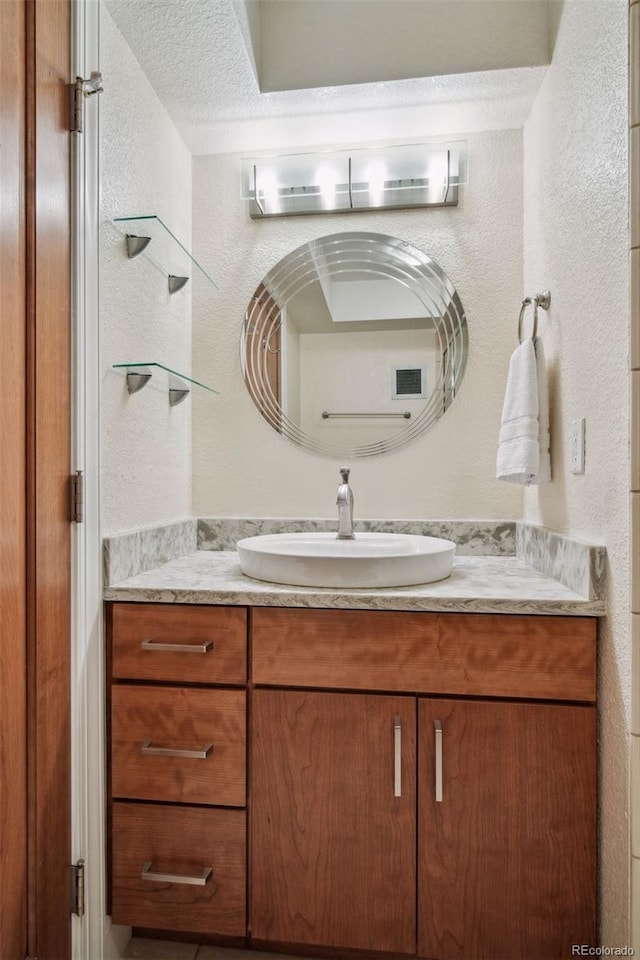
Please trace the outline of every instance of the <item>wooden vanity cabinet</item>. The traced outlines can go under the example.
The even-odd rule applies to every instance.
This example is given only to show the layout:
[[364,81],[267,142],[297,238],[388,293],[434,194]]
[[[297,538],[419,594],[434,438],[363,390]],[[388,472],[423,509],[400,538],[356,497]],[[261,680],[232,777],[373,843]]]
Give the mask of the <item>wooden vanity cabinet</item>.
[[110,727],[111,911],[114,922],[133,926],[239,938],[246,935],[246,654],[247,610],[240,608],[131,603],[111,604],[108,616],[111,652]]
[[112,664],[110,739],[112,917],[116,923],[281,946],[296,952],[423,958],[439,960],[565,960],[574,944],[596,942],[595,901],[596,622],[593,618],[373,611],[229,607],[117,603],[109,605]]
[[[252,735],[251,927],[254,938],[412,954],[435,960],[559,960],[571,954],[571,944],[596,942],[595,866],[596,836],[595,620],[576,618],[265,609],[253,611],[252,645],[253,701]],[[402,717],[402,797],[394,797],[393,718]]]

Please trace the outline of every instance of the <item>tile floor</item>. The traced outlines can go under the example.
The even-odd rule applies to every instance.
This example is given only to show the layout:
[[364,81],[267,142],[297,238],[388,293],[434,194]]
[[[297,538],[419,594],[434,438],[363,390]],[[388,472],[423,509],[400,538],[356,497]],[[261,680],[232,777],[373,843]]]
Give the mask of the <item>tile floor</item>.
[[195,944],[139,938],[133,938],[129,943],[123,956],[123,960],[311,960],[311,958],[298,958],[286,955],[210,946],[199,946]]

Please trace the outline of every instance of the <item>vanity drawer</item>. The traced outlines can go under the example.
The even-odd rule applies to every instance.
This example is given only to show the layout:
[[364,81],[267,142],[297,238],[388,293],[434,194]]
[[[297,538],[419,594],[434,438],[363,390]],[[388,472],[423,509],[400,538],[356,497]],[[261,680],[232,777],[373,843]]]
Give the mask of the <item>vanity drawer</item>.
[[596,665],[596,622],[594,618],[505,615],[262,608],[252,611],[252,675],[254,684],[502,697],[515,697],[595,702]]
[[[111,697],[111,768],[112,797],[234,806],[244,806],[246,797],[246,695],[244,690],[184,688],[132,685],[113,685]],[[184,756],[185,750],[196,756]]]
[[244,683],[246,679],[246,644],[247,614],[244,608],[199,605],[111,603],[112,669],[114,679],[130,679],[210,683]]
[[119,803],[113,803],[112,917],[115,923],[142,927],[226,936],[244,936],[246,931],[246,824],[244,811]]

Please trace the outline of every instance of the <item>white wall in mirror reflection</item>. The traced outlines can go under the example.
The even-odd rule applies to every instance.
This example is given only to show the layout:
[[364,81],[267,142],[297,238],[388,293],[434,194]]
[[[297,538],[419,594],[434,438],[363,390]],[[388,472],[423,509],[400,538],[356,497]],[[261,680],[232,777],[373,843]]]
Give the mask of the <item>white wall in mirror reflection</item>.
[[[380,420],[375,418],[351,420],[321,417],[323,412],[360,412],[394,414],[409,412],[414,418],[423,408],[437,381],[441,362],[439,344],[434,330],[388,330],[364,333],[307,334],[300,337],[300,380],[305,386],[301,391],[300,426],[304,431],[325,441],[354,446],[391,437],[408,425],[406,419]],[[426,367],[427,398],[393,397],[393,374],[395,366]]]

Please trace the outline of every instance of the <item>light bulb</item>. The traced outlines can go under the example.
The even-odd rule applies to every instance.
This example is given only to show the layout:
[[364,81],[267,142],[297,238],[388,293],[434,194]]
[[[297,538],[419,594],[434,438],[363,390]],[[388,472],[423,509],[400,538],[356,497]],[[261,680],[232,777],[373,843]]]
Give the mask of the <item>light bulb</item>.
[[325,164],[319,168],[316,176],[320,191],[323,206],[330,209],[335,207],[336,197],[336,177],[334,169],[328,164]]
[[427,175],[429,187],[429,200],[432,202],[439,202],[442,198],[446,185],[448,168],[447,159],[447,154],[440,152],[431,156],[428,161],[427,171]]
[[274,213],[279,211],[279,197],[278,182],[275,173],[271,170],[264,170],[260,172],[259,183],[259,191],[263,194],[266,204],[268,213]]
[[370,206],[378,206],[382,205],[384,198],[384,194],[386,174],[386,169],[385,164],[381,161],[373,161],[367,168],[365,176],[369,186]]

